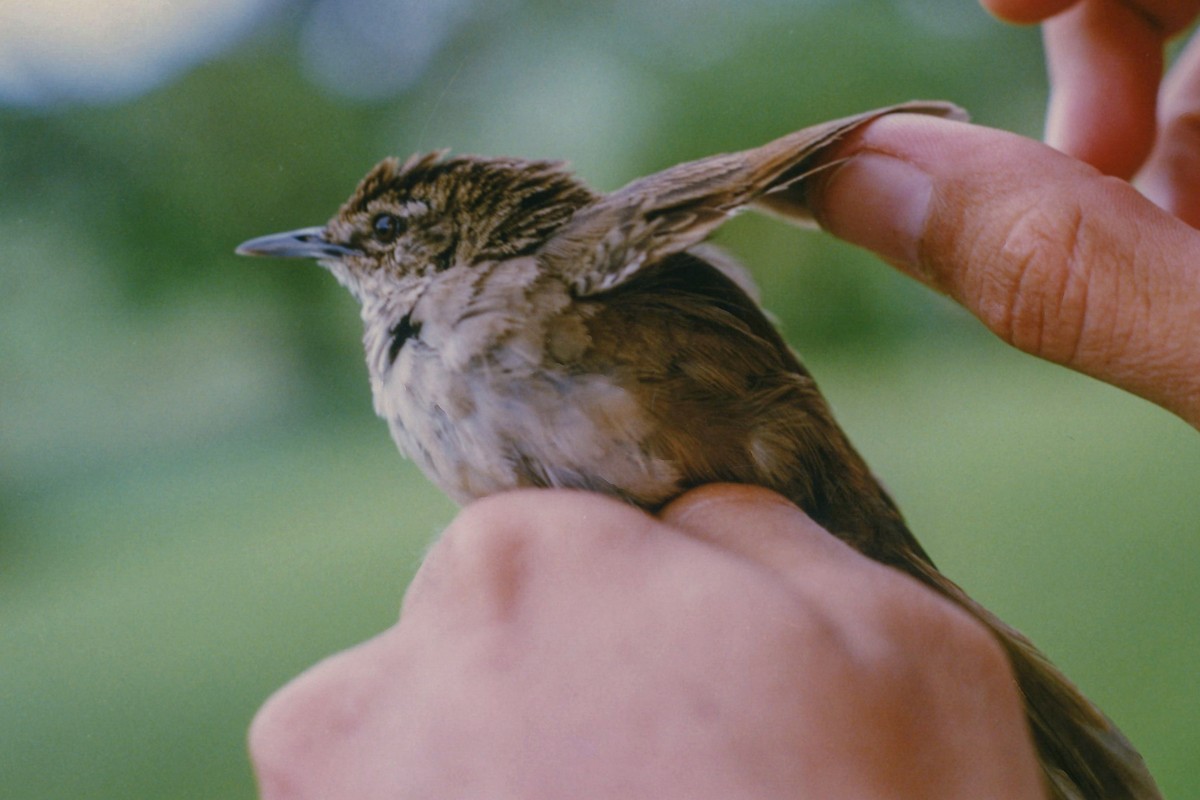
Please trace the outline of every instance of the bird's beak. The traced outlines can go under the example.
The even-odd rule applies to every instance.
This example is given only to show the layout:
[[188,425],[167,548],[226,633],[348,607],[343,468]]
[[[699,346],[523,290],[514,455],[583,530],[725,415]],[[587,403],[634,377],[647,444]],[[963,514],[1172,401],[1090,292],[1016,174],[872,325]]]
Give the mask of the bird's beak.
[[249,240],[239,245],[234,252],[239,255],[266,256],[282,258],[309,258],[316,259],[336,257],[357,253],[354,249],[329,241],[324,227],[310,227],[282,233],[267,235]]

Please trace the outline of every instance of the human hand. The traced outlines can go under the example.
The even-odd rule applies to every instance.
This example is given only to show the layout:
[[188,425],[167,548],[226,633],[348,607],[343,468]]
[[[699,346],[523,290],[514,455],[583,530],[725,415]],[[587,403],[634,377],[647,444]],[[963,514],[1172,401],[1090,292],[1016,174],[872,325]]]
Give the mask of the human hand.
[[893,115],[876,120],[829,154],[845,162],[815,179],[808,196],[817,220],[834,235],[872,250],[905,271],[959,301],[1004,340],[1025,351],[1107,381],[1161,405],[1200,429],[1200,233],[1151,203],[1129,185],[1032,140],[995,130],[916,115]]
[[1042,797],[1042,785],[1011,671],[995,639],[964,612],[902,574],[860,556],[773,493],[749,487],[715,486],[693,491],[656,518],[599,495],[550,490],[514,492],[480,501],[464,510],[433,548],[408,591],[399,623],[375,639],[317,665],[276,694],[258,715],[251,732],[251,749],[264,798],[546,798],[913,797]]
[[1163,80],[1165,44],[1200,15],[1198,0],[980,0],[995,16],[1017,23],[1042,22],[1052,92],[1045,137],[1051,145],[1108,173],[1128,180],[1138,174],[1137,183],[1152,200],[1194,226],[1200,227],[1200,96],[1200,40],[1193,41]]

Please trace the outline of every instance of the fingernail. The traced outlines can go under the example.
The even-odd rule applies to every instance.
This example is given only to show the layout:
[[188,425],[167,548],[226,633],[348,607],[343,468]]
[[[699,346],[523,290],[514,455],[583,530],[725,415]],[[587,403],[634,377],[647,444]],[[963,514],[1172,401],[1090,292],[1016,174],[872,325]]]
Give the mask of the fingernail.
[[871,250],[885,259],[914,273],[921,274],[919,247],[928,216],[933,184],[929,175],[907,162],[894,157],[872,152],[862,152],[852,157],[829,176],[821,188],[815,203],[816,218],[823,228],[839,238]]

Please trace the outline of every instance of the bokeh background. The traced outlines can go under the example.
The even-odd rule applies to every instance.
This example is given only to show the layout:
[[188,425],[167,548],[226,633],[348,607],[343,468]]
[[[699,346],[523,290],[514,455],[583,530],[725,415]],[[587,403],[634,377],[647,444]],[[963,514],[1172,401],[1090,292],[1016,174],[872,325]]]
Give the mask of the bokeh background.
[[[1001,25],[964,0],[172,0],[0,1],[0,796],[16,798],[254,798],[244,746],[244,728],[268,693],[319,659],[387,627],[423,549],[454,511],[396,452],[371,407],[354,305],[329,276],[306,264],[235,259],[233,246],[251,236],[323,222],[379,157],[435,148],[566,159],[603,189],[681,160],[755,145],[809,123],[915,97],[954,99],[983,123],[1037,136],[1047,93],[1038,32]],[[1200,437],[1176,418],[1111,388],[1009,351],[962,311],[830,238],[746,215],[717,237],[751,266],[780,322],[942,569],[1041,645],[1138,742],[1169,796],[1200,795],[1200,622]]]

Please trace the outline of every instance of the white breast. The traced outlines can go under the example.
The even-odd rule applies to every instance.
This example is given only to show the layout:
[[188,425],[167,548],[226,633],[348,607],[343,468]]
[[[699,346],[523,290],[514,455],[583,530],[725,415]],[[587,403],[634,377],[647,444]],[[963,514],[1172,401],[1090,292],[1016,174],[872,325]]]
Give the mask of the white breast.
[[[594,489],[651,502],[674,495],[680,475],[671,463],[649,456],[642,446],[650,427],[632,395],[605,374],[572,374],[543,366],[546,312],[571,301],[564,287],[534,285],[534,274],[517,274],[498,288],[492,274],[486,301],[479,301],[479,273],[451,281],[420,298],[412,317],[420,322],[420,334],[405,345],[389,369],[371,369],[376,412],[387,421],[396,445],[457,503],[519,486],[544,485]],[[368,364],[384,366],[368,354]]]

